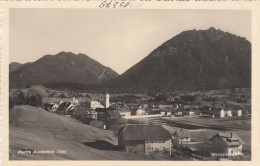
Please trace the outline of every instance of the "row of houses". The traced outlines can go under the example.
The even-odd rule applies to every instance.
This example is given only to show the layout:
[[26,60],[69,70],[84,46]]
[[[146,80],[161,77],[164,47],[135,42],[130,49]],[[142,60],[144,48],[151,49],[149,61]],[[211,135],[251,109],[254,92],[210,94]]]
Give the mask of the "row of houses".
[[[143,153],[148,154],[152,152],[167,152],[170,156],[172,152],[172,144],[177,143],[178,144],[185,145],[184,147],[189,149],[192,152],[202,151],[202,146],[205,142],[205,141],[194,143],[189,136],[181,136],[176,131],[174,134],[170,134],[170,132],[160,125],[128,125],[122,128],[119,132],[118,139],[118,145],[120,149],[130,153]],[[207,149],[203,148],[209,155],[213,156],[217,154],[221,154],[225,156],[241,156],[243,155],[242,151],[242,147],[244,142],[236,133],[232,132],[222,132],[216,134],[207,140],[208,145]]]
[[122,117],[133,116],[138,116],[156,114],[160,114],[163,116],[169,116],[173,115],[178,116],[182,116],[187,115],[192,116],[199,115],[202,117],[220,117],[220,118],[236,116],[241,117],[243,113],[242,109],[234,109],[230,110],[230,109],[225,110],[222,108],[213,108],[209,106],[187,105],[179,104],[173,103],[175,104],[159,104],[155,103],[151,104],[142,104],[142,105],[135,103],[121,104],[121,106],[120,107],[114,103],[111,104],[109,101],[109,95],[107,92],[104,97],[104,100],[100,102],[98,101],[91,101],[90,106],[90,108],[94,110],[97,109],[101,109],[108,108],[113,105],[122,116]]
[[79,105],[79,101],[74,97],[73,96],[72,101],[68,102],[64,101],[56,102],[57,103],[51,102],[49,103],[45,103],[42,108],[46,110],[47,111],[55,113],[62,115],[72,115],[75,107],[78,105]]

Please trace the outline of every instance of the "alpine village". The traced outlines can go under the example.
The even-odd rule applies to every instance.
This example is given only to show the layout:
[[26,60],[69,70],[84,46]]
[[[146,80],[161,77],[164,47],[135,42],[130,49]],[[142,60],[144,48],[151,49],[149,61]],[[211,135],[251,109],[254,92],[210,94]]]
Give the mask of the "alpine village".
[[251,160],[251,43],[245,38],[212,27],[206,30],[190,30],[182,32],[156,48],[146,57],[121,75],[84,54],[75,54],[71,52],[61,52],[55,55],[46,55],[36,61],[23,64],[12,62],[9,66],[9,158],[13,160],[21,160],[25,159],[36,160],[138,160],[173,160],[177,161],[204,160]]

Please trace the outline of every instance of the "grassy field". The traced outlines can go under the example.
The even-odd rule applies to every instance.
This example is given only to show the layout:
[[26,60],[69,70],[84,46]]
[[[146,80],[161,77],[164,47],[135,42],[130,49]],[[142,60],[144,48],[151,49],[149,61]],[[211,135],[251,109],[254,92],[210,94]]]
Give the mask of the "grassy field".
[[[10,111],[9,136],[9,145],[10,151],[9,156],[10,160],[173,160],[176,158],[171,158],[167,156],[157,155],[146,156],[143,154],[130,154],[122,151],[118,151],[117,146],[117,137],[113,136],[112,131],[99,129],[83,124],[76,120],[50,113],[39,108],[24,105],[22,106],[16,106]],[[19,154],[19,151],[26,151],[26,150],[31,152],[35,151],[46,150],[55,151],[55,154]],[[62,154],[57,153],[58,150],[67,151]]]

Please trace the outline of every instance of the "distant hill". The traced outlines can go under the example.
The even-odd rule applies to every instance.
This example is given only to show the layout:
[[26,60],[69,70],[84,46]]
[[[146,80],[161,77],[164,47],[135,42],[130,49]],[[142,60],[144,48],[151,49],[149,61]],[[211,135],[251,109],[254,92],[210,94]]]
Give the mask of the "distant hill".
[[131,90],[135,89],[142,90],[168,91],[181,90],[192,90],[215,89],[233,88],[235,87],[246,88],[251,87],[251,43],[244,38],[213,28],[209,28],[208,30],[193,30],[185,31],[167,41],[153,51],[145,58],[118,77],[103,84],[103,88],[109,88]]
[[16,70],[23,66],[24,65],[16,62],[13,62],[9,64],[9,73],[11,73]]
[[[118,76],[118,74],[114,71],[108,67],[103,66],[103,65],[87,56],[88,55],[80,54],[76,55],[70,52],[61,52],[56,55],[47,55],[32,63],[27,64],[17,69],[10,73],[10,88],[23,88],[29,85],[42,84],[46,84],[65,83],[63,82],[70,83],[77,83],[85,85],[94,84],[99,84],[109,80]],[[14,66],[12,62],[9,67]]]

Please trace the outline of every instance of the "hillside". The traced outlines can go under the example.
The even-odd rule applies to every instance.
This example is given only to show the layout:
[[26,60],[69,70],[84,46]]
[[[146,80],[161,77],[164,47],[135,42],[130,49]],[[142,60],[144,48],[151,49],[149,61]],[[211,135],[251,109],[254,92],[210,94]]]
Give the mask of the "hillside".
[[142,90],[173,91],[176,90],[193,90],[216,89],[223,89],[239,87],[240,88],[247,88],[251,87],[251,43],[244,38],[213,28],[206,30],[193,30],[185,31],[167,41],[153,51],[145,58],[118,77],[103,84],[103,88],[131,90],[135,89]]
[[[73,119],[57,115],[43,110],[39,108],[24,105],[22,106],[15,106],[10,112],[10,121],[9,126],[10,130],[9,134],[10,140],[10,160],[113,160],[139,160],[148,159],[147,157],[141,154],[130,154],[116,150],[117,144],[117,138],[113,136],[112,131],[98,129],[88,125],[83,124]],[[18,154],[19,150],[37,151],[44,150],[52,150],[56,152],[53,154]],[[66,154],[57,154],[56,150],[67,150]]]
[[116,72],[109,68],[104,66],[98,62],[83,54],[76,55],[70,52],[61,52],[56,55],[47,55],[32,63],[27,64],[10,73],[10,88],[23,88],[29,85],[42,84],[46,84],[65,83],[63,82],[70,83],[78,83],[84,85],[95,84],[99,84],[109,80],[118,76]]
[[11,73],[16,70],[23,66],[24,65],[17,62],[13,62],[9,64],[9,73]]

